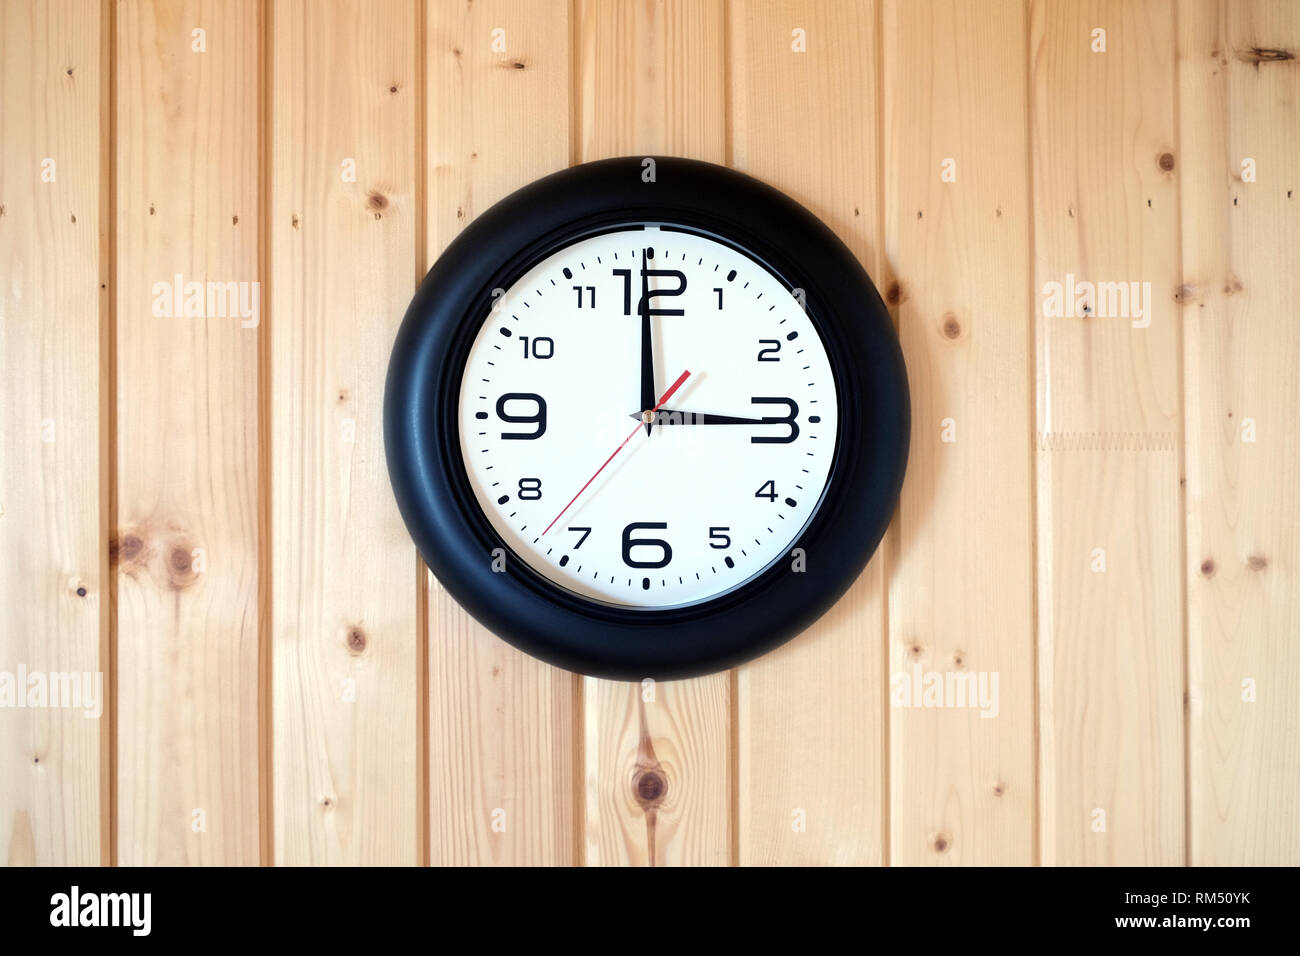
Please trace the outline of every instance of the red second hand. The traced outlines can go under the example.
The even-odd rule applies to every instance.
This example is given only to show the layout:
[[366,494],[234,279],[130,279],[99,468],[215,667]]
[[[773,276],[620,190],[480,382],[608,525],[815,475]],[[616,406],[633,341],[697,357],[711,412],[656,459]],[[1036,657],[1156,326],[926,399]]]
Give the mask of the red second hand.
[[[542,534],[544,536],[573,504],[611,461],[641,429],[642,424],[638,423],[623,441],[579,490],[545,529]],[[665,404],[689,377],[691,373],[686,369],[665,392],[651,410],[652,414]]]

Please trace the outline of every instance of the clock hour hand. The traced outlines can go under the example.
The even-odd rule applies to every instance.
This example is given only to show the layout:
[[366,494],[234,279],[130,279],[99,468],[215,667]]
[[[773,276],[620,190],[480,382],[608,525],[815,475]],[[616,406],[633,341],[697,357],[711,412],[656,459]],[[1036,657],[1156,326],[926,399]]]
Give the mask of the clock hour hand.
[[[656,414],[654,423],[660,425],[756,425],[773,424],[768,420],[660,408]],[[640,413],[633,413],[628,417],[637,418],[642,417]]]

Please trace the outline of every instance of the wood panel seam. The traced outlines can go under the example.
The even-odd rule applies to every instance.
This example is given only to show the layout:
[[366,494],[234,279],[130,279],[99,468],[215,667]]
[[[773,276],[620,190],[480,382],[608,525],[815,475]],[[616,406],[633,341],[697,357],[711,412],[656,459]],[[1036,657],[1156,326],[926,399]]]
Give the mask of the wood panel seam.
[[[259,497],[260,534],[259,539],[259,677],[258,686],[259,746],[258,750],[260,865],[274,866],[274,739],[272,691],[274,634],[272,612],[273,532],[273,449],[271,324],[273,304],[271,294],[264,296],[258,347]],[[259,280],[271,290],[272,248],[273,129],[274,67],[273,29],[275,0],[266,0],[258,6],[259,52],[259,73],[262,87],[259,99],[259,234],[258,242]]]
[[[881,867],[892,866],[892,721],[890,692],[891,656],[890,611],[890,555],[896,553],[901,546],[901,500],[895,504],[891,521],[873,559],[881,562],[880,594],[881,606],[880,635],[882,664],[880,677],[882,710],[880,773],[881,800],[880,805]],[[885,140],[886,134],[885,73],[884,0],[877,0],[874,13],[874,28],[876,45],[874,77],[877,118],[876,138],[877,184],[876,206],[875,267],[878,276],[882,277],[890,271],[884,246],[887,228],[885,202],[888,185]],[[895,330],[899,329],[900,313],[897,307],[887,307],[894,321]]]
[[[572,791],[572,833],[574,866],[588,866],[587,849],[586,736],[585,683],[582,675],[573,674],[570,682],[571,718],[570,740]],[[569,80],[566,91],[569,99],[569,166],[577,165],[581,159],[581,141],[582,127],[580,25],[579,7],[581,0],[568,0],[569,30],[569,45],[568,56]]]
[[1038,349],[1035,263],[1036,249],[1036,221],[1033,160],[1033,49],[1031,0],[1022,0],[1022,22],[1024,33],[1024,115],[1027,234],[1026,241],[1029,315],[1025,317],[1028,327],[1026,356],[1028,380],[1027,396],[1029,406],[1027,415],[1029,452],[1031,671],[1032,700],[1031,705],[1033,792],[1032,796],[1031,861],[1034,866],[1042,866],[1041,694],[1040,659],[1038,526],[1039,522],[1038,461],[1034,446],[1037,418]]
[[[416,736],[416,764],[418,865],[428,867],[431,863],[431,789],[429,783],[430,741],[429,620],[428,592],[430,573],[419,551],[412,546],[416,568]],[[428,192],[427,185],[428,155],[428,56],[428,21],[427,0],[416,0],[416,89],[415,94],[417,119],[415,196],[416,216],[415,243],[415,281],[417,289],[423,279],[427,265]]]
[[[740,796],[739,669],[734,667],[728,671],[727,693],[728,697],[727,790],[729,866],[740,867]],[[723,163],[729,168],[734,168],[733,155],[734,122],[732,85],[735,79],[731,46],[732,0],[724,0],[722,7],[723,93]]]
[[[1179,417],[1176,439],[1179,456],[1179,482],[1177,496],[1181,518],[1179,522],[1179,593],[1182,621],[1182,707],[1184,806],[1184,866],[1191,866],[1193,824],[1191,808],[1192,803],[1190,691],[1190,634],[1188,573],[1188,521],[1186,478],[1187,472],[1187,397],[1185,376],[1186,327],[1183,321],[1184,303],[1180,294],[1177,301],[1175,316],[1178,327],[1176,347],[1176,368]],[[1181,106],[1181,83],[1179,59],[1180,36],[1178,2],[1172,2],[1172,68],[1174,72],[1173,93],[1173,145],[1176,152],[1182,153]],[[1178,245],[1178,273],[1180,290],[1186,286],[1183,222],[1182,172],[1183,163],[1179,162],[1174,180],[1176,229]]]
[[109,559],[109,544],[116,532],[118,515],[117,504],[116,408],[117,360],[117,164],[116,151],[117,121],[117,12],[115,0],[103,0],[101,7],[101,48],[104,58],[101,76],[101,131],[106,132],[101,148],[101,161],[108,174],[101,181],[100,206],[107,216],[101,224],[106,252],[101,281],[108,286],[100,300],[104,315],[101,327],[102,364],[101,459],[103,513],[99,555],[104,595],[101,629],[101,665],[106,672],[106,709],[102,717],[107,727],[101,734],[101,784],[107,791],[101,795],[101,863],[115,867],[118,862],[117,821],[118,817],[117,756],[118,730],[117,633],[118,577]]

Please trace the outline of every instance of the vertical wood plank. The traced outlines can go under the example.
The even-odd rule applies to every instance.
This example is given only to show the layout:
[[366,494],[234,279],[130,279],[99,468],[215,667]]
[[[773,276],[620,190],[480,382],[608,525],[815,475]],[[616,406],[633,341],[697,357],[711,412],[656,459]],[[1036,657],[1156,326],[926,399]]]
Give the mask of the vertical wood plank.
[[[725,673],[687,681],[662,682],[652,687],[591,679],[583,680],[585,780],[585,861],[594,865],[726,864],[730,854],[730,676]],[[575,107],[581,161],[631,154],[671,154],[720,163],[725,161],[726,106],[724,9],[721,1],[659,0],[632,4],[613,0],[583,0],[577,7]]]
[[[577,843],[574,783],[574,696],[578,678],[513,649],[473,620],[429,575],[429,744],[430,860],[435,865],[571,865]],[[568,166],[570,151],[570,27],[568,2],[520,4],[507,0],[435,3],[427,5],[427,126],[428,268],[460,230],[492,203],[534,179]]]
[[[1178,188],[1165,156],[1175,148],[1174,13],[1168,0],[1036,2],[1030,7],[1031,129],[1036,273],[1038,595],[1042,858],[1044,864],[1180,864],[1184,862],[1183,616],[1180,463],[1181,442]],[[1138,283],[1145,311],[1097,289],[1063,297],[1078,306],[1078,314],[1050,315],[1050,282],[1067,285],[1073,282]],[[1093,52],[1093,30],[1105,30],[1106,52]]]
[[419,221],[416,165],[419,136],[418,5],[410,0],[368,0],[360,3],[278,0],[274,6],[271,192],[273,471],[272,551],[274,856],[277,864],[415,864],[420,858],[417,558],[389,488],[382,438],[382,393],[392,339],[414,289]]
[[[1182,183],[1183,312],[1187,335],[1184,366],[1187,425],[1189,684],[1190,862],[1199,865],[1296,865],[1300,860],[1300,834],[1294,822],[1300,811],[1300,728],[1290,679],[1300,671],[1300,597],[1295,581],[1300,562],[1296,489],[1300,484],[1300,445],[1295,441],[1300,392],[1294,370],[1300,362],[1300,332],[1293,318],[1300,288],[1295,268],[1300,252],[1300,81],[1293,58],[1300,49],[1300,15],[1287,0],[1225,3],[1205,0],[1178,5],[1180,132],[1178,163]],[[1243,173],[1246,159],[1254,162],[1254,182]]]
[[[259,279],[259,47],[256,2],[119,3],[117,10],[117,342],[117,526],[110,546],[117,574],[118,794],[118,861],[123,864],[256,864],[259,859],[259,463],[258,363],[261,324],[239,314],[240,294],[251,307]],[[206,294],[206,283],[220,283],[223,302]],[[225,283],[247,283],[228,298]]]
[[[108,862],[107,800],[108,682],[105,524],[107,520],[104,411],[108,399],[107,344],[102,334],[108,298],[104,238],[107,180],[104,128],[106,8],[71,1],[18,0],[0,5],[0,277],[0,555],[0,680],[7,683],[0,723],[0,865],[86,865]],[[93,695],[76,706],[61,698],[53,707],[29,710],[25,675],[76,674],[76,687]]]
[[[1034,780],[1031,354],[1028,149],[1026,125],[1025,7],[1019,0],[972,5],[953,0],[919,3],[888,1],[884,9],[886,255],[898,283],[898,322],[909,373],[913,410],[911,457],[900,506],[897,554],[889,584],[891,720],[891,862],[896,864],[1027,865],[1034,861]],[[929,708],[911,692],[933,674],[971,693]]]
[[[790,643],[738,670],[738,856],[740,864],[880,864],[884,859],[885,723],[883,545],[853,587],[821,621]],[[730,7],[731,132],[734,167],[771,183],[800,201],[838,233],[882,289],[878,74],[877,4],[806,0],[773,3],[745,1]],[[796,52],[794,30],[802,30],[807,52]]]

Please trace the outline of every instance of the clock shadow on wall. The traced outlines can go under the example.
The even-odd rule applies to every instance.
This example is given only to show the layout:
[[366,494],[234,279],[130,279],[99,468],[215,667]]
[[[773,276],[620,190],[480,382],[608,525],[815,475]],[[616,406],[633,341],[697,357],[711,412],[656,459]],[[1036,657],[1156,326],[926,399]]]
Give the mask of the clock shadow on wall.
[[841,240],[806,209],[767,184],[723,167],[678,157],[626,157],[577,166],[533,182],[485,211],[451,243],[421,283],[395,340],[385,392],[386,453],[396,500],[418,549],[442,585],[482,624],[526,653],[574,672],[620,680],[681,678],[729,668],[791,639],[828,610],[854,581],[883,537],[899,494],[907,460],[910,405],[902,352],[884,304],[867,274]]

